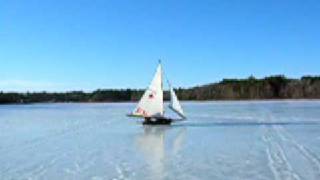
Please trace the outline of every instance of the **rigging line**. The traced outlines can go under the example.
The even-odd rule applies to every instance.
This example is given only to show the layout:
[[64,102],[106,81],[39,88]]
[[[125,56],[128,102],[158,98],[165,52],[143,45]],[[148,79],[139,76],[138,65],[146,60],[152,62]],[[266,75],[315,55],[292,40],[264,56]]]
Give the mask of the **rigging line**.
[[159,63],[162,67],[162,73],[169,87],[170,90],[172,87],[171,82],[170,84],[169,78],[168,78],[166,73],[164,71],[164,67],[162,63],[162,61],[163,60],[159,59]]
[[172,88],[171,81],[170,83],[168,76],[167,78],[167,74],[163,72],[163,74],[169,87],[170,90]]

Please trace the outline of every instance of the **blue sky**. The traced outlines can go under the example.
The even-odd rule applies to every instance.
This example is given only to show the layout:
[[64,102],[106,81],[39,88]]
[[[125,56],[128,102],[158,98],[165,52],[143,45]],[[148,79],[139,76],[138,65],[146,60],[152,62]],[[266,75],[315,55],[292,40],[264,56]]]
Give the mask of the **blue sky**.
[[0,0],[0,90],[7,91],[36,91],[45,90],[50,91],[83,90],[89,91],[99,88],[143,88],[147,86],[152,77],[159,58],[163,60],[164,67],[167,75],[176,86],[186,87],[219,81],[223,78],[244,78],[252,75],[260,77],[276,74],[284,74],[290,77],[299,77],[306,74],[320,75],[320,0],[235,0],[181,1],[163,0],[159,1],[137,0]]

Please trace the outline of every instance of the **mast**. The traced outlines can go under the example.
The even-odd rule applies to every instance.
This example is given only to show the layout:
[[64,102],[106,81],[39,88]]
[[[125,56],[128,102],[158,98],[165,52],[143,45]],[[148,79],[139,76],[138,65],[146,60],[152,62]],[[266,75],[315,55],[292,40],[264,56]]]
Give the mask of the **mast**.
[[158,66],[160,67],[161,71],[160,76],[161,82],[161,86],[162,100],[161,107],[162,105],[161,110],[162,108],[162,113],[161,113],[163,117],[164,115],[164,97],[163,93],[164,95],[163,88],[163,76],[164,72],[163,74],[163,68],[161,59],[159,59],[158,62]]

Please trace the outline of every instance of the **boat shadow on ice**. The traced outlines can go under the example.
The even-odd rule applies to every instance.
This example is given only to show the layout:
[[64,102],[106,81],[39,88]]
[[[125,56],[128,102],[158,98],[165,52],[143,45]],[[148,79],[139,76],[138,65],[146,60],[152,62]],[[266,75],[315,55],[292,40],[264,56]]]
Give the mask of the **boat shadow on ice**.
[[172,127],[210,127],[229,126],[273,126],[278,125],[285,126],[312,125],[320,125],[320,121],[300,121],[302,122],[297,121],[291,122],[287,121],[277,122],[258,122],[248,121],[246,122],[243,121],[239,122],[186,122],[178,124],[173,124]]

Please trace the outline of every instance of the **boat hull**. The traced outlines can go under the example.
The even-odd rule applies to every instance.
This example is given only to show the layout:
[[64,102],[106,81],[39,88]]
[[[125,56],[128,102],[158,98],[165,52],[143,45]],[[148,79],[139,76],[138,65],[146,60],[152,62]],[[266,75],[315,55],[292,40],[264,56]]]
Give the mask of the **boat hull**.
[[145,122],[144,120],[143,125],[170,125],[172,123],[172,119],[166,118],[145,118]]

